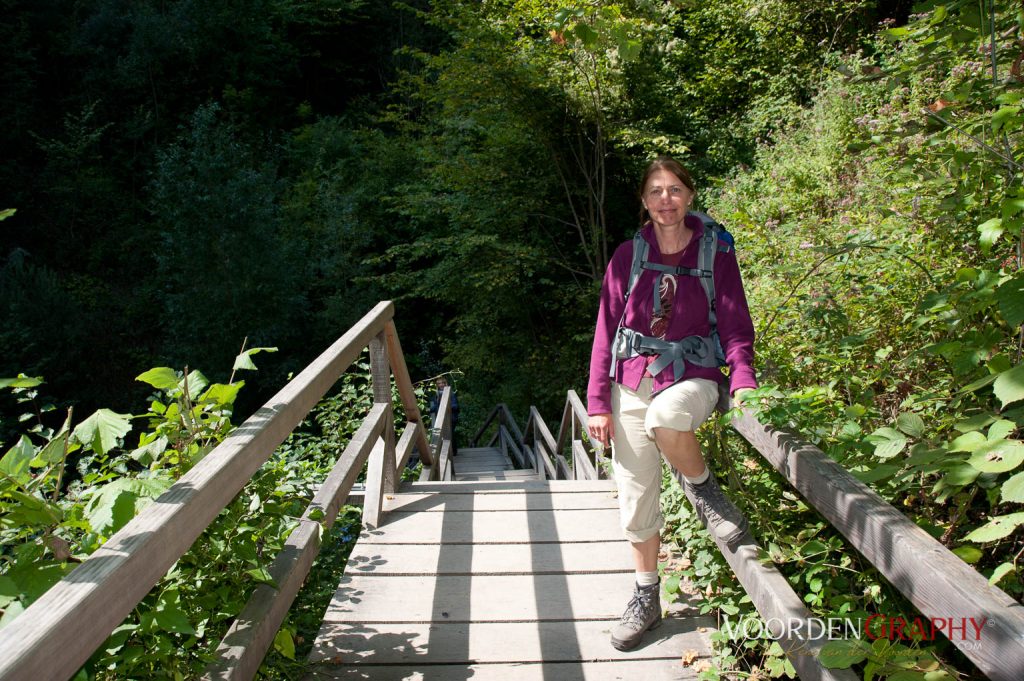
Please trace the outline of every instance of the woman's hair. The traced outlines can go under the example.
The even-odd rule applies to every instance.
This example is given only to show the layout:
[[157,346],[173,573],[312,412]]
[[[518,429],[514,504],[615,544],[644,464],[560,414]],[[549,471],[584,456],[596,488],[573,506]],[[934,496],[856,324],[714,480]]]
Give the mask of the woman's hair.
[[648,165],[638,189],[638,197],[642,200],[639,211],[640,223],[642,226],[646,221],[646,211],[642,202],[647,182],[654,173],[660,170],[666,170],[676,175],[691,192],[696,193],[694,183],[691,175],[680,163],[670,156],[662,155],[656,158]]

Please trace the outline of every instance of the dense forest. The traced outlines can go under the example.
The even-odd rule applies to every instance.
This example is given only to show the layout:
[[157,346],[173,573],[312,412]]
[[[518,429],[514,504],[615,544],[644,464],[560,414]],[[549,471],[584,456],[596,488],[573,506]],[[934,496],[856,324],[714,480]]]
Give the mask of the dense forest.
[[[65,478],[20,477],[48,462],[46,438],[83,431],[80,468],[106,471],[73,483],[92,486],[139,465],[180,473],[188,456],[147,449],[168,432],[167,410],[188,402],[171,370],[201,369],[216,420],[188,442],[198,451],[219,438],[381,299],[396,300],[396,321],[414,381],[452,371],[470,426],[500,400],[522,415],[530,404],[554,420],[570,388],[583,394],[600,281],[611,251],[638,227],[636,181],[651,156],[670,152],[694,170],[698,203],[732,231],[755,321],[761,387],[753,399],[767,419],[802,432],[1013,597],[1024,593],[1017,562],[1023,550],[1024,331],[1023,73],[1024,13],[1011,2],[831,0],[635,0],[619,3],[524,0],[365,2],[361,0],[145,0],[3,0],[0,255],[0,376],[13,377],[0,403],[4,464],[0,607],[12,619],[39,589],[11,588],[32,564],[63,565],[51,537],[94,548],[126,519],[110,517],[94,489],[84,525],[16,515],[31,494],[75,493]],[[718,459],[761,541],[816,613],[827,615],[912,610],[891,587],[736,438],[726,436],[730,456]],[[674,538],[690,558],[681,573],[708,596],[708,607],[738,618],[757,616],[677,493],[668,492]],[[917,641],[882,651],[846,651],[867,677],[939,680],[973,675],[971,664],[948,644]],[[163,630],[160,669],[196,669],[177,641],[201,639],[200,603],[180,575],[173,602],[153,600],[154,613],[174,612],[173,626],[141,617],[136,637]],[[755,679],[793,674],[778,646],[722,639],[713,678],[727,668]],[[325,443],[299,438],[236,511],[304,478],[298,456],[330,458]],[[75,429],[101,406],[146,417],[153,434],[125,420]],[[336,400],[317,416],[333,442],[352,432]],[[238,354],[268,346],[242,392],[233,380]],[[128,631],[87,672],[100,676],[132,648]],[[166,489],[161,478],[130,491],[137,500]],[[259,536],[273,546],[288,529],[280,522]],[[240,557],[258,580],[262,556]],[[21,435],[28,403],[36,439]],[[116,464],[120,451],[132,452],[133,465]],[[69,405],[76,416],[61,429]]]

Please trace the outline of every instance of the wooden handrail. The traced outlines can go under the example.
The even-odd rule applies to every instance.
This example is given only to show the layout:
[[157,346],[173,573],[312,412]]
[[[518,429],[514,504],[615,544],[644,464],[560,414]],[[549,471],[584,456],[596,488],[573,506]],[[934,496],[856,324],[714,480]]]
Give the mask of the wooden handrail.
[[494,421],[500,415],[503,404],[497,404],[488,415],[474,436],[469,440],[470,446],[474,447],[479,446],[480,439]]
[[222,640],[215,654],[215,660],[207,668],[203,678],[221,680],[251,679],[255,676],[261,663],[320,549],[321,524],[325,532],[332,527],[340,509],[368,458],[372,448],[384,449],[380,437],[390,410],[379,403],[374,405],[305,511],[298,527],[290,535],[268,570],[278,589],[265,584],[259,585]]
[[743,408],[742,415],[732,421],[733,427],[757,449],[800,493],[926,617],[957,622],[986,621],[978,641],[968,636],[951,637],[951,641],[989,678],[998,681],[1019,681],[1024,675],[1024,609],[1019,602],[988,582],[979,572],[967,564],[816,447],[796,436],[760,423],[751,410]]
[[[56,584],[0,632],[0,679],[70,678],[190,546],[363,351],[383,331],[394,316],[394,305],[388,300],[377,305],[203,459],[74,570]],[[411,385],[404,362],[392,361],[397,383]],[[396,459],[393,449],[382,454],[382,478]],[[390,412],[390,390],[386,408]]]
[[[387,343],[388,358],[393,369],[396,384],[405,413],[407,421],[423,425],[414,390],[401,347],[394,321],[390,319],[386,322],[384,329]],[[415,442],[420,458],[424,465],[431,465],[433,461],[426,435],[426,427],[421,427],[416,432]],[[398,470],[404,467],[404,463]]]

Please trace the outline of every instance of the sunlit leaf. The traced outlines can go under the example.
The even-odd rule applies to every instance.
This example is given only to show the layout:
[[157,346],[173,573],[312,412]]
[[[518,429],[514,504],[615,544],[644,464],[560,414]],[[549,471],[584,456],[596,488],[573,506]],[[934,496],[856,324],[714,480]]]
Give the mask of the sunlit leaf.
[[998,218],[993,218],[978,226],[978,230],[980,234],[980,241],[983,251],[988,252],[1003,233],[1002,219]]
[[156,367],[145,372],[136,377],[136,380],[146,383],[161,391],[172,392],[178,388],[179,378],[177,374],[173,369],[166,367]]
[[277,352],[278,347],[257,347],[246,350],[236,356],[233,368],[235,370],[245,369],[246,370],[258,370],[251,358],[252,356],[261,352]]
[[996,378],[993,388],[996,396],[1004,407],[1020,400],[1024,399],[1024,365],[1019,365],[1007,371],[1002,373]]
[[992,585],[996,585],[1007,576],[1016,572],[1016,568],[1012,562],[1004,562],[995,569],[989,579],[989,583]]
[[967,463],[983,472],[996,473],[1006,472],[1012,470],[1024,462],[1024,444],[1015,440],[1002,440],[989,441],[975,449]]
[[1012,476],[1003,483],[1000,488],[1001,498],[1003,502],[1009,502],[1024,503],[1024,472],[1020,472]]
[[961,546],[952,550],[953,553],[962,559],[965,563],[975,563],[981,558],[983,554],[981,550],[973,546]]
[[912,437],[919,438],[924,434],[925,425],[922,419],[919,415],[912,413],[904,413],[899,415],[896,425],[899,430]]
[[98,410],[75,428],[73,434],[77,441],[84,445],[92,447],[93,451],[103,454],[118,446],[118,440],[123,437],[131,430],[130,415],[124,414],[119,414],[105,408]]
[[1011,534],[1019,525],[1024,524],[1024,512],[1019,512],[995,517],[987,523],[968,534],[964,539],[969,542],[984,543],[1001,539]]

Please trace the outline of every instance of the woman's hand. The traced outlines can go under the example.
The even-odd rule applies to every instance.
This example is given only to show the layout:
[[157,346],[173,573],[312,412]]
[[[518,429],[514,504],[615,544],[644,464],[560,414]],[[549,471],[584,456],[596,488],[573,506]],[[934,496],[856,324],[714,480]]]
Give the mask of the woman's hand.
[[745,398],[749,393],[753,392],[753,389],[749,388],[738,388],[733,394],[733,407],[739,407],[743,406]]
[[601,443],[607,447],[610,443],[614,436],[614,432],[612,417],[610,413],[591,415],[588,420],[588,433],[591,439]]

